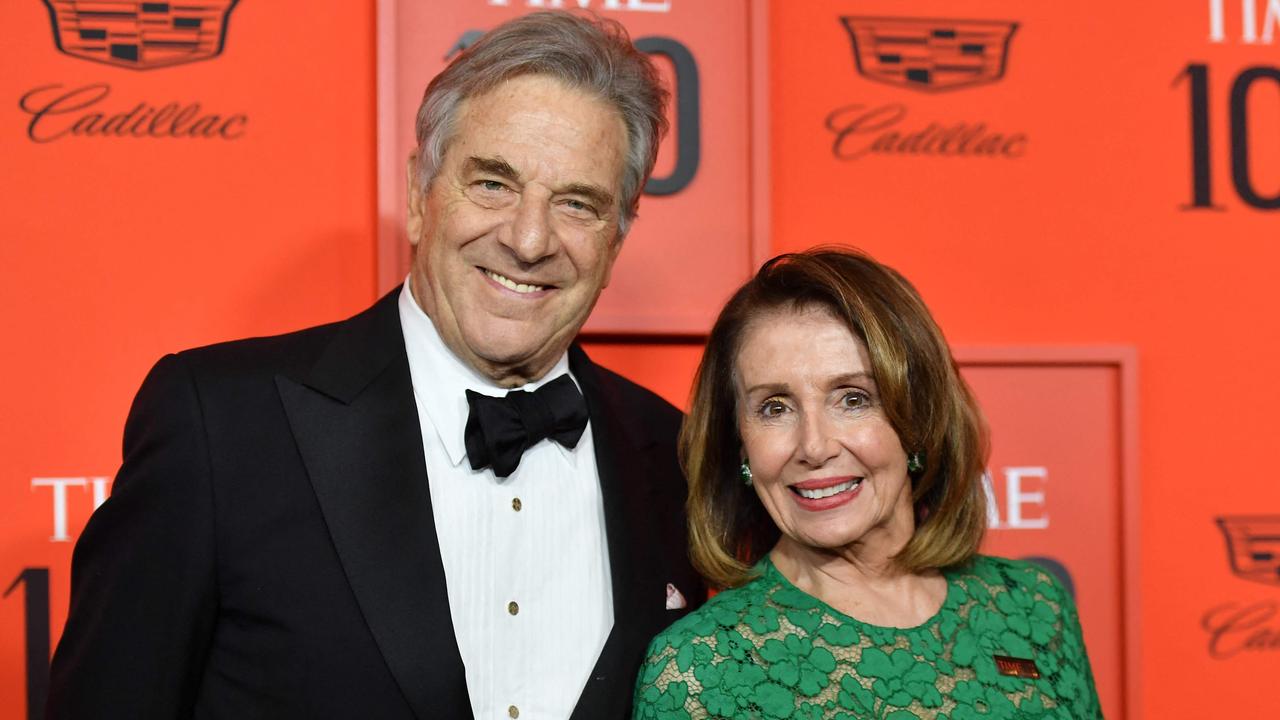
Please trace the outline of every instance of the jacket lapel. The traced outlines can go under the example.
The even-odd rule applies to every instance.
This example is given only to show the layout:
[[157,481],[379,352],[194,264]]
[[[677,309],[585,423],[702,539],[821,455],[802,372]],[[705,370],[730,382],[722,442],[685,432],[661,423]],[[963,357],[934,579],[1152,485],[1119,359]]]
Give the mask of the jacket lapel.
[[392,673],[418,718],[472,718],[463,667],[453,629],[438,542],[435,532],[420,429],[398,311],[398,289],[382,299],[371,309],[342,324],[316,364],[300,379],[278,376],[277,383],[291,426],[339,557],[367,623]]
[[637,672],[639,659],[652,635],[670,621],[664,616],[665,584],[655,552],[646,552],[646,545],[655,539],[649,520],[654,517],[653,485],[650,479],[653,446],[636,432],[633,418],[613,387],[576,344],[570,350],[570,368],[582,388],[590,414],[605,517],[614,610],[614,625],[571,718],[575,720],[630,716],[631,698],[630,691],[619,692],[619,688],[630,688]]

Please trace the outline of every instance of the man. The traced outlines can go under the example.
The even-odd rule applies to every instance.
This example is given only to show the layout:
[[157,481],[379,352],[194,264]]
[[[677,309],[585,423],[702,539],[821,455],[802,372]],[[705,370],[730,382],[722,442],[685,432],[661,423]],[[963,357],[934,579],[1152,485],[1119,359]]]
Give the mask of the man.
[[415,252],[407,285],[351,320],[291,334],[188,351],[161,360],[142,385],[126,426],[124,461],[110,498],[90,520],[74,555],[71,613],[52,668],[50,717],[388,718],[626,718],[635,677],[647,640],[706,594],[685,554],[684,491],[673,448],[680,414],[656,396],[591,363],[572,343],[608,278],[656,153],[665,98],[652,67],[614,24],[547,12],[522,18],[494,30],[431,82],[418,115],[418,149],[410,164],[409,236]]

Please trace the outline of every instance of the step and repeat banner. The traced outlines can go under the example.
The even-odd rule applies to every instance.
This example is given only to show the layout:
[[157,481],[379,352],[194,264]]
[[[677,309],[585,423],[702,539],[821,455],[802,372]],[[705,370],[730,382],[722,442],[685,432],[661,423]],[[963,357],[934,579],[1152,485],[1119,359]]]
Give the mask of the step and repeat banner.
[[[1280,660],[1280,556],[1277,552],[1280,490],[1256,448],[1270,448],[1280,387],[1273,368],[1280,343],[1280,298],[1274,276],[1280,260],[1280,3],[1269,0],[1094,2],[812,0],[770,5],[771,248],[792,251],[820,241],[852,242],[903,271],[917,285],[955,346],[1001,346],[1014,364],[964,368],[992,420],[992,472],[1003,514],[988,546],[1007,554],[1042,554],[1062,561],[1072,576],[1107,718],[1198,718],[1277,717],[1280,701],[1271,689]],[[1094,344],[1132,349],[1120,365],[1044,363],[1054,348],[1081,351]],[[1010,501],[1024,492],[1043,493],[1048,516],[1019,529],[1009,526]],[[1122,407],[1107,420],[1101,409],[1118,397]],[[1009,475],[1009,466],[1043,469]]]
[[0,323],[7,336],[0,371],[7,378],[0,453],[0,719],[40,719],[50,653],[68,613],[70,552],[91,511],[107,497],[120,457],[121,431],[130,400],[150,366],[166,352],[236,337],[274,333],[350,315],[369,303],[376,289],[373,39],[375,10],[357,3],[336,3],[319,13],[316,3],[214,0],[186,3],[7,0],[0,4],[0,159],[0,223]]
[[623,23],[673,88],[672,128],[611,282],[587,330],[591,355],[683,406],[704,334],[725,298],[768,256],[830,242],[861,246],[915,282],[946,332],[993,428],[988,552],[1040,561],[1074,591],[1107,718],[1268,717],[1280,708],[1268,685],[1280,661],[1280,489],[1268,479],[1280,329],[1274,269],[1280,259],[1280,5],[1278,0],[1186,0],[1176,3],[1058,3],[859,0],[405,0],[324,4],[293,0],[213,0],[189,4],[115,1],[13,0],[0,7],[9,42],[0,47],[0,141],[5,237],[0,249],[3,324],[14,339],[0,361],[11,384],[0,447],[0,720],[41,718],[49,655],[66,617],[70,549],[89,515],[109,494],[129,399],[152,362],[168,351],[238,337],[279,332],[349,316],[401,281],[408,267],[402,211],[414,113],[427,80],[485,30],[524,11],[581,7]]

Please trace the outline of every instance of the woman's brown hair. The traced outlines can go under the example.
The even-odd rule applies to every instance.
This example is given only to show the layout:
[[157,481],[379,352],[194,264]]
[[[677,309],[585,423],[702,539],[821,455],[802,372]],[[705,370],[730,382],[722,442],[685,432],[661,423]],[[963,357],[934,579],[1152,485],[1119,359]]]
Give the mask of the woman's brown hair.
[[846,325],[866,345],[886,416],[908,453],[921,452],[925,467],[912,475],[912,493],[916,514],[916,531],[895,561],[909,573],[961,564],[975,555],[986,526],[986,499],[981,479],[987,457],[987,431],[978,406],[959,373],[943,335],[914,287],[898,272],[851,248],[822,247],[772,258],[730,300],[714,324],[694,384],[691,409],[679,438],[680,460],[689,482],[688,509],[692,558],[696,567],[717,587],[735,587],[751,579],[751,567],[777,544],[779,532],[752,489],[740,481],[741,444],[736,423],[735,364],[743,334],[753,320],[770,312],[824,309]]

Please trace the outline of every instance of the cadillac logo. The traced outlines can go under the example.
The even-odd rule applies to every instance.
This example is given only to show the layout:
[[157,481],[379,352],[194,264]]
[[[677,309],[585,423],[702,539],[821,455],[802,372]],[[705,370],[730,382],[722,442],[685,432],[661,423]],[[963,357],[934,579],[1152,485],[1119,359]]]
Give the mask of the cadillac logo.
[[225,43],[229,14],[239,0],[188,0],[179,3],[118,0],[43,0],[50,14],[56,47],[67,55],[132,69],[150,69],[212,58],[220,54]]
[[843,16],[842,21],[852,41],[854,60],[859,74],[873,80],[929,92],[955,89],[998,81],[1004,75],[1011,39],[1018,26],[1016,22]]
[[1272,585],[1280,585],[1280,516],[1232,516],[1220,517],[1215,520],[1225,537],[1231,567],[1234,574],[1245,579]]

